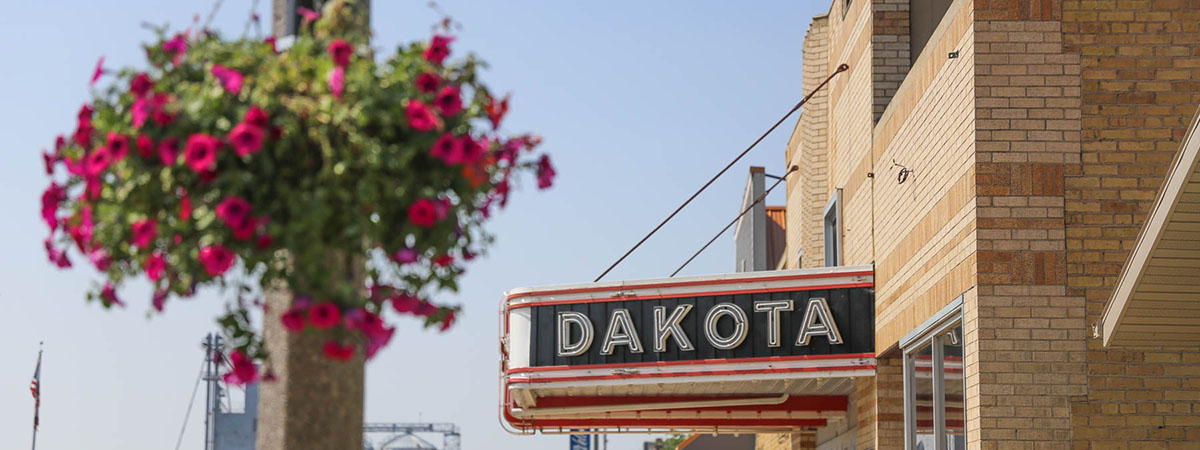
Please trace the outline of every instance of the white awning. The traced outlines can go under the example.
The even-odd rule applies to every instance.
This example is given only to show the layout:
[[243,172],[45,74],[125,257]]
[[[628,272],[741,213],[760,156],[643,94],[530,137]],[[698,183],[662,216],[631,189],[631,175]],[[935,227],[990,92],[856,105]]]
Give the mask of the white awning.
[[1112,293],[1096,331],[1102,337],[1105,346],[1126,346],[1168,348],[1200,348],[1200,165],[1200,115],[1196,116],[1185,136],[1181,147]]

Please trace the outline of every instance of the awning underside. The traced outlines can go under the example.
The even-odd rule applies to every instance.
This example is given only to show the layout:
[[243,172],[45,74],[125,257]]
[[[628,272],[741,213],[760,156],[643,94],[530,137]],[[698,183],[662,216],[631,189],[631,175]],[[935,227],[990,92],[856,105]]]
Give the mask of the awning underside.
[[1105,345],[1163,348],[1200,348],[1200,165],[1200,136],[1195,118],[1132,252],[1123,270],[1098,326]]

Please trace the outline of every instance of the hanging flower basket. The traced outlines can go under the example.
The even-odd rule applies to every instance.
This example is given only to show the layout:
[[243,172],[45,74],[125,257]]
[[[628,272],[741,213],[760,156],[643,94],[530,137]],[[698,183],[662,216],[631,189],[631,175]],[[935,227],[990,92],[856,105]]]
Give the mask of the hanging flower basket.
[[[439,290],[455,290],[464,266],[492,241],[483,227],[493,209],[504,206],[520,172],[534,173],[539,188],[549,187],[555,175],[547,156],[531,154],[541,140],[534,135],[507,136],[498,132],[509,98],[497,99],[477,76],[482,63],[472,56],[450,59],[453,38],[444,35],[402,46],[378,61],[367,44],[366,26],[350,0],[332,1],[320,15],[310,11],[289,49],[278,49],[274,40],[224,40],[211,31],[159,35],[158,41],[145,47],[151,68],[144,72],[125,68],[78,113],[76,130],[60,138],[43,157],[52,182],[42,196],[42,215],[51,232],[45,243],[50,261],[63,269],[84,260],[100,272],[100,280],[88,297],[106,307],[123,306],[118,287],[129,280],[145,276],[154,287],[150,305],[162,312],[175,299],[191,297],[204,288],[221,288],[231,299],[227,314],[218,320],[233,339],[231,383],[258,380],[253,361],[268,357],[248,314],[266,287],[285,286],[298,295],[294,308],[281,314],[288,331],[331,330],[322,350],[332,359],[350,359],[360,347],[368,358],[388,343],[394,331],[385,317],[397,314],[421,317],[427,326],[451,327],[459,308],[430,301]],[[331,255],[362,264],[360,280],[329,269]],[[99,64],[93,83],[105,73]]]

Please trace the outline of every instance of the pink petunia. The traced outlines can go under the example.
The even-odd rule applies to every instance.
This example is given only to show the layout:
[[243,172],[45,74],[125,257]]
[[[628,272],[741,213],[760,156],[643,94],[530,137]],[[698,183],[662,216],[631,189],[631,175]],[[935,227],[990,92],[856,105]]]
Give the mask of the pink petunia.
[[272,247],[273,239],[269,234],[264,234],[257,237],[255,247],[261,250],[266,250]]
[[168,291],[164,289],[160,290],[156,290],[152,295],[152,305],[155,310],[162,313],[168,295]]
[[185,221],[189,220],[191,216],[192,212],[192,206],[191,202],[190,197],[185,191],[181,196],[180,203],[180,210],[179,214],[180,220]]
[[144,268],[148,278],[156,283],[161,278],[166,265],[164,256],[159,252],[155,252],[147,258]]
[[150,101],[148,109],[154,122],[159,126],[167,126],[175,120],[176,116],[168,111],[166,107],[172,100],[171,96],[165,93],[158,93],[149,97]]
[[551,164],[548,155],[542,155],[538,162],[537,173],[538,185],[539,189],[545,189],[551,186],[556,175],[556,171]]
[[264,128],[268,126],[269,122],[269,116],[266,110],[258,106],[250,106],[247,110],[243,117],[243,122],[248,123],[257,127]]
[[438,267],[447,267],[453,264],[454,260],[453,255],[447,254],[443,254],[438,256],[433,260],[433,264]]
[[65,250],[54,247],[52,238],[47,238],[44,242],[45,247],[49,261],[53,263],[60,268],[68,268],[72,266]]
[[256,153],[261,150],[265,137],[264,132],[262,128],[246,122],[241,122],[232,129],[227,138],[235,153],[240,157],[244,157]]
[[230,371],[223,376],[223,381],[230,385],[239,386],[257,382],[259,378],[258,366],[241,350],[235,349],[229,353],[229,360],[231,367]]
[[201,133],[197,133],[190,136],[185,146],[184,155],[185,163],[196,173],[204,173],[212,170],[216,164],[217,154],[220,145],[220,141],[213,136]]
[[101,77],[105,71],[103,67],[103,64],[105,60],[105,56],[101,56],[97,62],[91,78],[89,83],[89,87],[93,86]]
[[445,117],[451,117],[461,112],[463,108],[460,90],[457,86],[448,85],[441,88],[434,100],[434,106],[441,115]]
[[425,198],[420,198],[408,208],[408,213],[409,221],[418,227],[427,228],[433,227],[437,220],[437,215],[434,202]]
[[465,135],[461,138],[463,151],[461,159],[464,164],[473,164],[477,162],[483,157],[486,152],[486,144],[476,140],[469,135]]
[[310,23],[315,21],[322,17],[320,13],[311,9],[304,7],[297,7],[297,13],[302,16],[303,25],[306,26]]
[[113,162],[119,161],[127,155],[129,150],[129,137],[115,132],[108,132],[106,144],[111,154]]
[[177,138],[169,137],[160,142],[158,149],[158,155],[163,165],[172,166],[178,161],[180,151]]
[[149,160],[155,153],[155,148],[153,140],[148,135],[139,135],[135,141],[135,147],[137,148],[139,156],[143,159]]
[[432,93],[436,91],[441,83],[441,79],[436,73],[430,72],[426,72],[419,75],[416,79],[416,86],[418,91],[424,93]]
[[154,83],[147,73],[139,73],[130,81],[130,91],[137,97],[142,97],[154,87]]
[[294,307],[281,315],[281,322],[285,329],[290,332],[298,332],[303,331],[306,325],[307,315],[303,309],[298,307]]
[[417,261],[419,256],[416,250],[410,247],[406,247],[396,251],[393,256],[393,259],[401,264],[410,264]]
[[215,209],[215,215],[231,228],[236,228],[242,226],[248,221],[252,220],[251,215],[252,207],[250,203],[241,197],[235,196],[229,196],[219,203]]
[[144,124],[151,114],[149,102],[145,97],[139,97],[132,103],[130,111],[132,125],[136,128],[141,128]]
[[116,295],[115,287],[110,283],[106,283],[103,288],[100,296],[102,303],[105,307],[117,306],[124,307],[124,304]]
[[348,329],[358,331],[363,334],[366,342],[366,358],[370,359],[391,340],[396,329],[387,327],[386,325],[378,315],[363,308],[359,308],[352,311],[346,315],[346,326]]
[[270,47],[273,53],[278,53],[277,47],[276,44],[276,39],[274,36],[270,36],[264,39],[264,43],[266,43],[271,46]]
[[494,129],[498,129],[502,120],[507,113],[509,108],[509,103],[511,95],[506,94],[502,100],[498,102],[492,97],[488,97],[485,107],[489,117]]
[[449,45],[455,38],[442,35],[435,35],[426,49],[423,54],[424,58],[428,61],[437,65],[441,65],[446,57],[450,55]]
[[343,68],[349,65],[354,51],[353,47],[347,41],[340,39],[336,39],[329,43],[327,49],[335,65]]
[[412,128],[418,131],[428,131],[437,127],[437,117],[433,112],[425,103],[418,99],[411,99],[406,107],[406,115],[409,123]]
[[340,99],[344,90],[345,84],[345,67],[338,66],[331,70],[327,78],[327,83],[334,98]]
[[92,214],[92,209],[90,205],[85,205],[81,210],[79,217],[79,225],[70,226],[66,231],[71,235],[80,251],[84,251],[91,247],[94,230],[94,224]]
[[201,248],[199,252],[199,259],[209,276],[216,277],[225,273],[234,263],[236,256],[233,252],[221,245],[217,244]]
[[131,243],[140,248],[147,248],[157,234],[157,224],[155,220],[147,218],[136,221],[132,224],[132,236]]
[[355,350],[353,345],[347,344],[342,344],[332,338],[325,343],[323,347],[323,352],[325,356],[332,360],[343,362],[351,360],[353,358]]
[[327,301],[315,305],[309,311],[308,320],[316,329],[326,330],[336,326],[341,320],[341,312],[337,305],[332,302]]
[[67,196],[65,189],[52,182],[48,188],[43,193],[41,199],[41,213],[44,221],[51,230],[56,229],[59,223],[57,217],[57,210],[62,201],[66,200]]
[[185,36],[181,33],[175,35],[173,38],[163,43],[162,50],[166,53],[174,54],[173,60],[173,64],[179,64],[187,51],[187,42]]
[[47,175],[54,175],[54,164],[58,161],[58,157],[55,155],[45,151],[44,150],[42,154],[44,165],[45,171]]
[[219,80],[225,91],[236,95],[241,91],[243,84],[244,78],[242,74],[236,70],[228,68],[219,64],[214,64],[211,70],[212,75]]
[[90,177],[95,177],[108,168],[112,161],[112,155],[107,147],[99,147],[94,150],[85,157],[84,166],[84,173]]
[[439,159],[448,165],[461,163],[463,152],[463,142],[449,133],[445,133],[433,145],[430,151],[431,156]]
[[402,293],[395,296],[390,300],[393,308],[397,313],[404,314],[410,314],[414,312],[422,302],[422,300],[412,294]]
[[431,303],[423,301],[416,305],[412,313],[412,314],[423,317],[428,317],[436,313],[438,308]]

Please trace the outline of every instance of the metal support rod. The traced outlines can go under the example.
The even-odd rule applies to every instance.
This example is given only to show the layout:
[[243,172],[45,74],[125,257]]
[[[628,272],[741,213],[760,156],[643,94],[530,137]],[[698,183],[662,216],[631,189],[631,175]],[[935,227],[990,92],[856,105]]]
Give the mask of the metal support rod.
[[804,104],[817,92],[830,82],[834,76],[849,69],[848,64],[840,64],[835,71],[794,106],[782,117],[764,133],[685,201],[645,236],[596,278],[595,282],[599,281],[667,223],[685,207],[735,164]]

